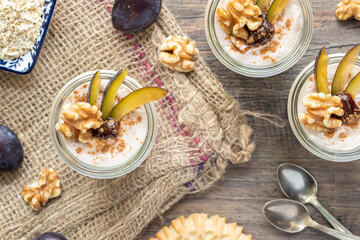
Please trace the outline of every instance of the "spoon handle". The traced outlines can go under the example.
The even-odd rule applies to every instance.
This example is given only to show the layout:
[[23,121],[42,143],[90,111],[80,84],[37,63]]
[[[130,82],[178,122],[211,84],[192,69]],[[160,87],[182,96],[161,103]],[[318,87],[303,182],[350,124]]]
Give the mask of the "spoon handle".
[[351,234],[353,234],[346,228],[335,218],[322,206],[316,197],[315,197],[311,200],[311,204],[316,207],[319,211],[327,220],[336,230],[346,233]]
[[319,224],[311,219],[310,219],[308,223],[308,226],[314,228],[315,228],[325,233],[341,240],[360,240],[360,237],[354,235],[341,232],[338,231],[327,227]]

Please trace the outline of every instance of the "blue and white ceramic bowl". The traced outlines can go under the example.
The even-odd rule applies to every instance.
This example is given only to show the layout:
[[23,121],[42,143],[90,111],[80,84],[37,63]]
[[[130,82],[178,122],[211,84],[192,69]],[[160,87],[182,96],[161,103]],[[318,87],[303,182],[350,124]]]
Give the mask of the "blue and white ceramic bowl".
[[45,39],[55,7],[57,0],[45,0],[44,8],[44,12],[42,18],[42,25],[40,29],[40,34],[33,47],[30,51],[23,55],[15,59],[11,60],[0,60],[0,69],[3,70],[19,74],[26,74],[30,73],[33,69],[35,65]]

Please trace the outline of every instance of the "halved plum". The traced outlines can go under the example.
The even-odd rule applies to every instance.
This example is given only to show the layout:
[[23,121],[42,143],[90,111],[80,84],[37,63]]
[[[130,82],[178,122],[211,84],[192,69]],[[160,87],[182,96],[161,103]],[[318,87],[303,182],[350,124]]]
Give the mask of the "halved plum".
[[328,54],[327,54],[325,50],[325,46],[320,50],[315,62],[314,69],[314,75],[315,81],[317,85],[317,91],[323,93],[328,94],[330,93],[329,88],[327,75],[327,71],[329,60]]
[[167,94],[168,91],[164,89],[156,87],[145,87],[132,92],[120,101],[113,109],[111,113],[111,118],[115,119],[116,121],[120,121],[126,114],[147,103],[153,101],[157,100],[163,97]]
[[107,86],[104,92],[101,108],[101,111],[103,115],[101,119],[105,120],[109,117],[114,105],[115,98],[118,90],[127,75],[127,70],[123,69],[118,72],[110,81]]
[[275,23],[275,22],[278,18],[281,13],[286,6],[288,4],[289,0],[274,0],[271,5],[267,13],[267,15],[266,17],[269,22],[273,24]]
[[101,71],[97,71],[94,75],[91,81],[89,86],[88,97],[88,101],[91,106],[96,105],[99,92],[101,79],[100,72]]
[[345,90],[346,94],[347,92],[354,100],[358,92],[360,92],[360,73],[358,73],[350,82],[346,88]]
[[270,2],[270,0],[258,0],[256,1],[257,7],[258,5],[261,11],[262,12],[266,12],[268,9]]
[[114,27],[124,33],[133,33],[141,31],[145,29],[155,22],[161,10],[162,0],[116,0],[113,7],[112,14],[112,22]]
[[8,172],[13,171],[18,169],[22,163],[24,159],[24,151],[21,143],[19,139],[15,133],[9,128],[5,126],[1,125],[0,126],[0,173],[3,172]]
[[342,92],[344,91],[346,84],[350,81],[349,76],[351,72],[352,71],[360,53],[360,44],[350,50],[344,57],[340,63],[336,71],[332,84],[331,94],[334,95],[337,93]]

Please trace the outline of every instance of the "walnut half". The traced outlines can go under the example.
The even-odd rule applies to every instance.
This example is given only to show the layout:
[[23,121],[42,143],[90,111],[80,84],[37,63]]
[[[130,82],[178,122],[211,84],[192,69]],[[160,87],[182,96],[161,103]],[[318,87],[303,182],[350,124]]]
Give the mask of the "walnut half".
[[336,96],[332,96],[331,94],[317,93],[311,93],[304,97],[302,103],[307,109],[307,113],[301,113],[299,116],[300,121],[306,128],[313,129],[319,131],[330,131],[342,125],[342,120],[332,117],[333,114],[340,117],[344,115],[343,105],[340,98]]
[[360,21],[360,0],[344,0],[338,4],[336,11],[336,15],[338,19],[343,21],[354,17],[355,19]]
[[185,37],[173,36],[169,36],[171,37],[166,38],[163,44],[159,48],[160,53],[159,54],[159,59],[162,64],[167,67],[174,70],[181,72],[188,72],[193,70],[196,64],[192,60],[192,56],[197,55],[199,50],[195,46],[195,42],[190,42],[189,38]]
[[49,199],[58,197],[61,193],[60,179],[55,170],[51,168],[49,169],[43,168],[41,171],[39,180],[34,182],[30,186],[25,186],[22,192],[22,196],[25,201],[28,202],[34,211],[40,210],[41,206],[45,205]]
[[65,138],[72,139],[76,139],[82,142],[89,142],[93,137],[90,129],[96,129],[100,127],[103,123],[102,118],[101,120],[102,115],[97,106],[92,106],[88,103],[80,102],[75,104],[67,104],[63,107],[62,112],[61,118],[63,121],[63,123],[57,123],[55,127],[57,131],[61,133]]
[[255,4],[254,4],[252,0],[229,0],[228,5],[227,3],[226,9],[222,7],[219,7],[216,12],[218,18],[221,26],[226,33],[239,38],[244,39],[248,39],[248,32],[245,28],[245,24],[250,31],[254,31],[260,27],[263,21],[261,17],[261,11],[259,7]]

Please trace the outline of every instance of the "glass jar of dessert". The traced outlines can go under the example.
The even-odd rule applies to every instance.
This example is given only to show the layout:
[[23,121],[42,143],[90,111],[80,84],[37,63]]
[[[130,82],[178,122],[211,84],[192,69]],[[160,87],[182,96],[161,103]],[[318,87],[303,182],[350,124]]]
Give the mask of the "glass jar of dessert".
[[134,79],[128,76],[126,70],[118,72],[107,70],[87,72],[76,77],[64,86],[56,96],[50,112],[50,134],[55,148],[61,159],[73,169],[85,175],[96,178],[112,178],[121,176],[130,172],[140,165],[150,153],[156,139],[157,127],[157,115],[154,105],[150,101],[156,100],[166,95],[167,91],[160,88],[144,88]]
[[205,27],[206,37],[212,51],[219,60],[227,67],[233,71],[246,76],[253,77],[266,77],[278,74],[288,69],[296,63],[303,55],[307,49],[311,41],[313,26],[313,18],[311,6],[309,0],[259,0],[255,1],[249,0],[209,0],[205,17]]
[[290,125],[296,137],[305,148],[318,157],[328,160],[340,162],[352,161],[360,158],[360,122],[359,124],[360,110],[358,106],[360,103],[360,62],[358,58],[360,51],[360,45],[355,47],[346,54],[335,54],[327,55],[324,47],[320,52],[315,61],[306,66],[298,76],[293,84],[289,94],[287,109]]

